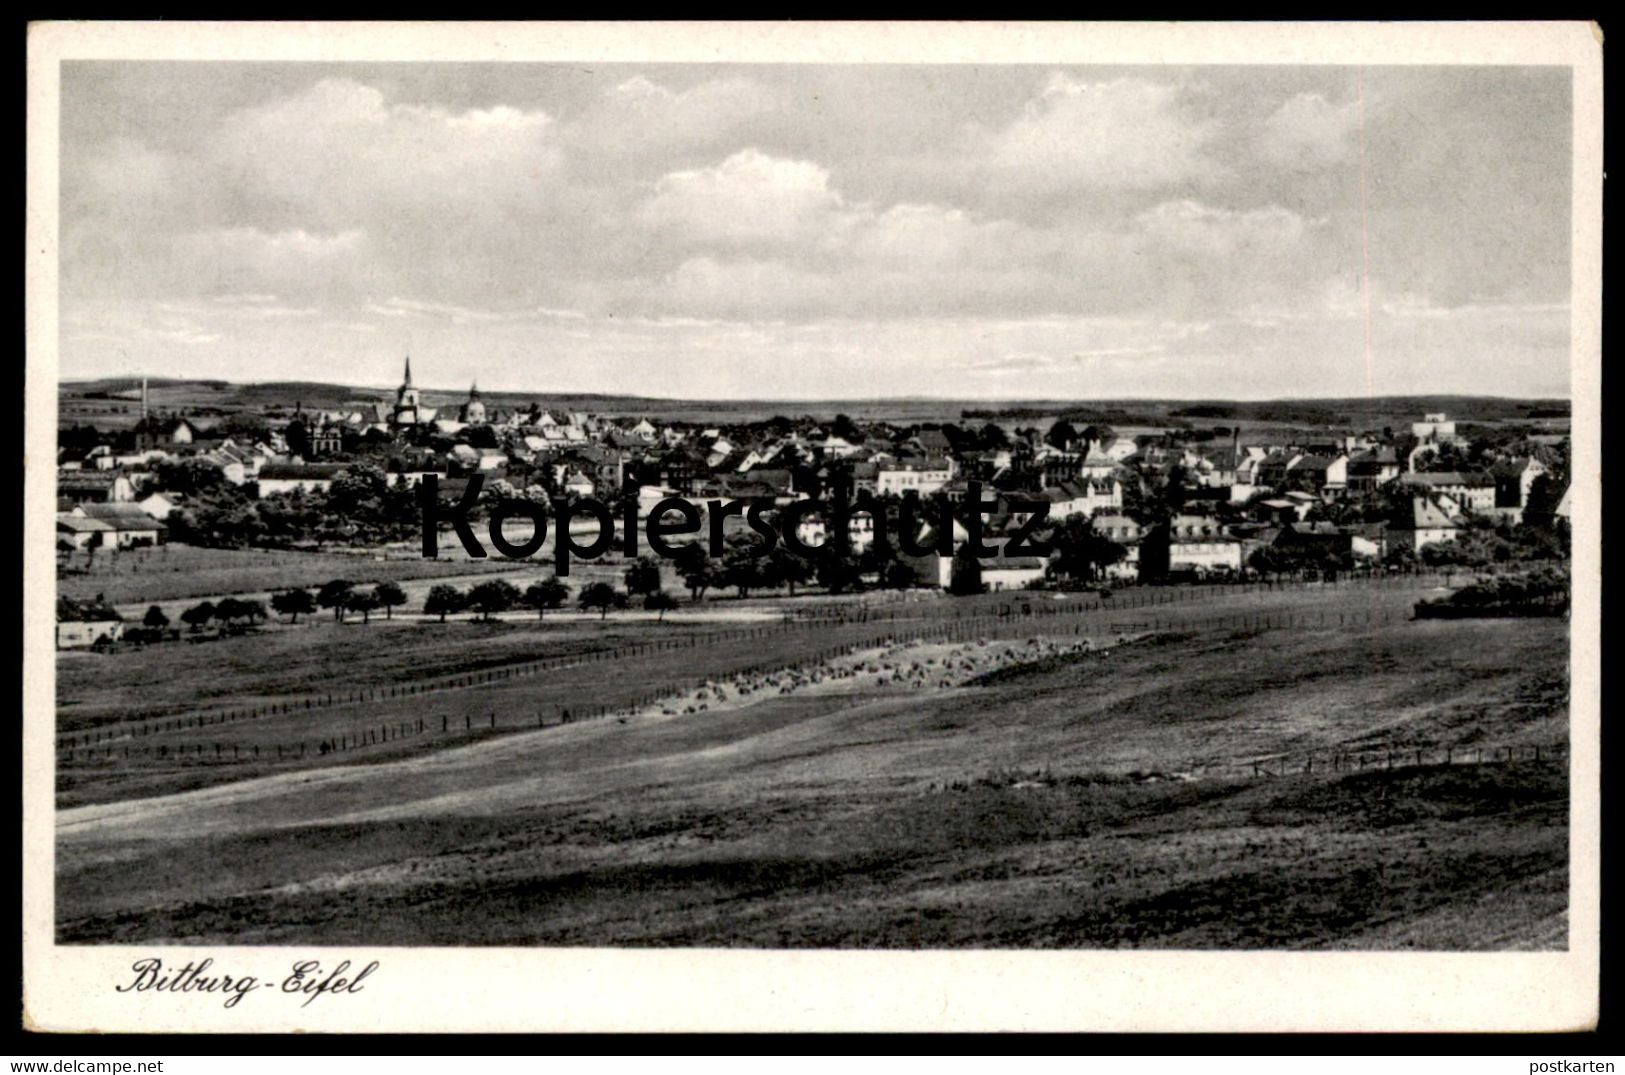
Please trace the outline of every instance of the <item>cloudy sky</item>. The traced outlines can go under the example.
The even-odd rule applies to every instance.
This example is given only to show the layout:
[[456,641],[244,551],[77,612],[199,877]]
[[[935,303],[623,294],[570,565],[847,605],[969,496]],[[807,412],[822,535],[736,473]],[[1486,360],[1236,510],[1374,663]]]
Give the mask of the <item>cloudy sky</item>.
[[1568,394],[1570,83],[1567,68],[1049,68],[1026,66],[642,66],[73,62],[62,65],[61,368],[66,378],[132,374],[393,385],[407,350],[422,385],[721,398],[849,398],[918,394],[960,398],[1265,397],[1454,391],[1506,395]]

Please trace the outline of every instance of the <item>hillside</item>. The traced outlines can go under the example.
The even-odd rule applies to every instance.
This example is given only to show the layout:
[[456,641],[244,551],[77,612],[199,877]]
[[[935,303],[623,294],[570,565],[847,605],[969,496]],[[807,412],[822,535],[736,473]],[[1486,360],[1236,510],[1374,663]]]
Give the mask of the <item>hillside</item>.
[[[1307,426],[1374,426],[1402,424],[1430,411],[1443,411],[1462,422],[1488,422],[1568,415],[1568,400],[1449,395],[1398,396],[1254,401],[1131,399],[1079,401],[1047,400],[987,402],[968,399],[907,397],[864,400],[710,400],[668,399],[612,394],[481,391],[487,405],[505,409],[539,404],[547,408],[608,414],[649,415],[688,421],[746,421],[775,415],[829,417],[841,412],[859,419],[885,417],[908,421],[1017,420],[1037,422],[1065,417],[1074,421],[1125,424],[1179,424],[1229,420]],[[217,410],[223,413],[276,405],[328,409],[393,398],[393,389],[301,381],[241,383],[153,378],[148,381],[149,406],[163,410]],[[76,405],[138,402],[140,381],[116,378],[62,382],[63,419],[67,421],[96,412]],[[430,406],[454,405],[467,397],[467,388],[422,388],[423,401]]]

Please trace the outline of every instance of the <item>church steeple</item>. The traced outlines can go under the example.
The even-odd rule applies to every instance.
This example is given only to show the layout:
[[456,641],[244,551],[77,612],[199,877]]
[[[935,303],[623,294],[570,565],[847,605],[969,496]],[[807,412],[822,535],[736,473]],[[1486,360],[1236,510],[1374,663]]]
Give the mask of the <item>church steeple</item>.
[[486,408],[480,398],[476,382],[471,382],[468,399],[461,408],[460,419],[466,424],[484,424],[487,420]]
[[419,413],[420,403],[419,393],[412,383],[409,354],[405,359],[404,380],[397,392],[397,398],[392,414],[392,424],[397,426],[418,424],[423,416]]

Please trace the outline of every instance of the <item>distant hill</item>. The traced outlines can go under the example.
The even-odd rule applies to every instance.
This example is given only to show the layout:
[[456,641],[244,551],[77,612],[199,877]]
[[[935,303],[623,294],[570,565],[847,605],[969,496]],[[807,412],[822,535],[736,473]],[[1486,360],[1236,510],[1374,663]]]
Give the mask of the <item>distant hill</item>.
[[[1135,399],[1078,401],[1046,400],[996,402],[913,397],[866,400],[731,401],[670,399],[618,394],[481,391],[487,405],[509,410],[537,403],[546,408],[620,415],[657,415],[671,420],[741,422],[777,415],[827,417],[840,413],[859,420],[887,418],[905,422],[987,421],[1049,422],[1062,418],[1081,423],[1181,425],[1225,421],[1248,424],[1379,427],[1410,422],[1425,412],[1443,411],[1462,423],[1565,417],[1572,411],[1569,400],[1453,395],[1388,396],[1256,401]],[[240,384],[216,380],[148,378],[148,406],[163,411],[230,412],[274,406],[331,409],[394,398],[393,388],[359,387],[307,381],[275,381]],[[140,395],[140,379],[106,378],[60,383],[63,422],[87,421],[105,413],[109,420],[130,420]],[[467,389],[421,389],[425,404],[452,407],[467,397]]]

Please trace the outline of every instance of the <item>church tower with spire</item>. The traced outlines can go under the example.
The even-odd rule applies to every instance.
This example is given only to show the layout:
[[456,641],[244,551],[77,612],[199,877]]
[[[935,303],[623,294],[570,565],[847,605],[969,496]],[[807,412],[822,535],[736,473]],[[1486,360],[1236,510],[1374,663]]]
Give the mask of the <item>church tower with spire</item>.
[[479,395],[476,382],[471,384],[468,399],[461,408],[460,419],[463,423],[476,425],[483,424],[487,421],[486,409]]

